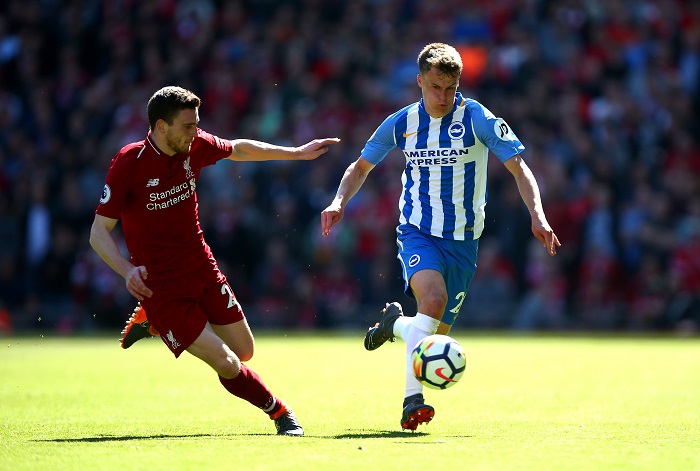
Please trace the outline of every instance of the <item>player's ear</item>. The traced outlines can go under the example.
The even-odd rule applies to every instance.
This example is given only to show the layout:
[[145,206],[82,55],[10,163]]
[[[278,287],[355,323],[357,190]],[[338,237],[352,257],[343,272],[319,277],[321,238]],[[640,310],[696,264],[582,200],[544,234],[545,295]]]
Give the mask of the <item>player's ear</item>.
[[159,119],[156,123],[156,128],[159,132],[164,133],[166,132],[166,124],[167,124],[163,119]]
[[418,73],[416,79],[417,79],[417,83],[420,89],[421,87],[422,89],[422,77],[420,73]]

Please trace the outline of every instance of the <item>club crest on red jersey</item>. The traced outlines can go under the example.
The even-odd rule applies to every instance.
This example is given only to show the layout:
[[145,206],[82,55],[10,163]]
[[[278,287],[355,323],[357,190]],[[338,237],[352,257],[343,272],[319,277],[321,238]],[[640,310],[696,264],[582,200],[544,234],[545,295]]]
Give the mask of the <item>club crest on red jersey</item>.
[[194,174],[191,168],[190,163],[190,157],[186,157],[188,158],[183,162],[183,166],[186,173],[186,178],[190,178],[194,176]]

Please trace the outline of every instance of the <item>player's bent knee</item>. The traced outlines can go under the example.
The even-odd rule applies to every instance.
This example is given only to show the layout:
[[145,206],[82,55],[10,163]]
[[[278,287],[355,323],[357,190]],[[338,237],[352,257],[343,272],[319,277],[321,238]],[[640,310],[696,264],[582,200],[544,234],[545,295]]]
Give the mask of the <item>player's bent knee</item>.
[[229,355],[217,361],[215,365],[211,365],[217,372],[221,377],[228,379],[232,379],[236,377],[240,373],[241,367],[241,361],[238,357]]
[[446,293],[432,293],[422,298],[420,308],[422,312],[443,312],[447,304],[447,298]]

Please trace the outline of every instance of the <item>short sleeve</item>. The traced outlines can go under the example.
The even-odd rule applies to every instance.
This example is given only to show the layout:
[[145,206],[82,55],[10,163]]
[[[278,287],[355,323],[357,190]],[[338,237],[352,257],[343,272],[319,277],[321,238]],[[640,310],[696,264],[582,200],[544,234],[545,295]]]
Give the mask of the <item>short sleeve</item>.
[[362,157],[371,163],[375,165],[382,161],[390,151],[396,147],[394,135],[395,119],[395,115],[392,115],[387,118],[382,123],[375,131],[369,139],[361,152]]
[[470,105],[475,135],[492,152],[503,162],[509,159],[515,155],[523,152],[525,148],[508,124],[501,118],[496,117],[492,112],[478,102],[472,100]]
[[127,195],[131,185],[131,177],[132,173],[127,166],[128,160],[121,153],[113,158],[106,176],[105,182],[98,206],[95,213],[113,219],[119,219]]

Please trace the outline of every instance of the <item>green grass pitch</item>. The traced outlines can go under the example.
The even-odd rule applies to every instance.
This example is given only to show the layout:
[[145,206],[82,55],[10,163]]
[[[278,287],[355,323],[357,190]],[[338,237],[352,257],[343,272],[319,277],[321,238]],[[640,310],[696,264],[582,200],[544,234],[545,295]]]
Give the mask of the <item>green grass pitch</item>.
[[50,338],[42,336],[0,339],[0,470],[278,470],[597,470],[700,470],[700,343],[697,338],[638,338],[526,336],[452,333],[467,351],[467,370],[460,383],[445,391],[425,390],[426,400],[437,409],[435,419],[414,433],[401,431],[399,423],[403,393],[403,341],[369,352],[362,348],[362,332],[344,334],[258,334],[256,355],[249,365],[294,409],[307,434],[303,437],[277,437],[272,422],[260,411],[225,392],[211,369],[187,354],[176,361],[159,339],[143,340],[125,352],[114,338]]

